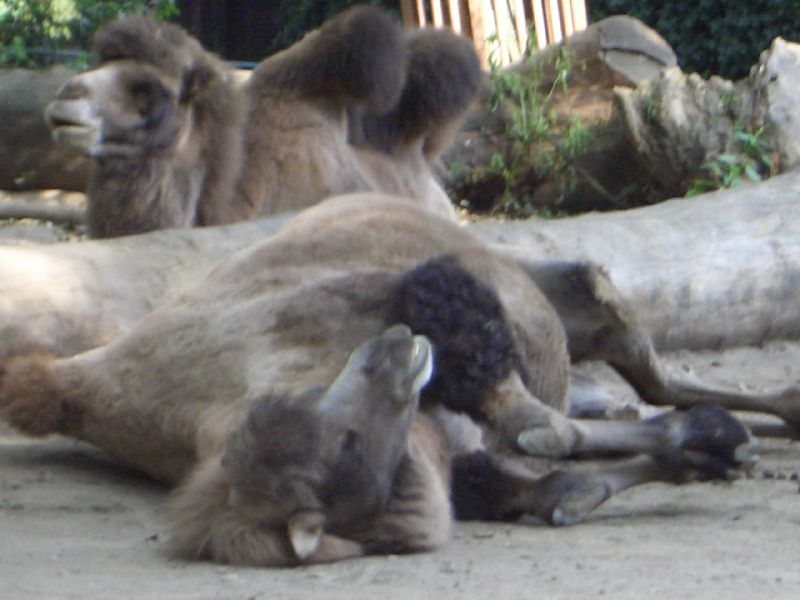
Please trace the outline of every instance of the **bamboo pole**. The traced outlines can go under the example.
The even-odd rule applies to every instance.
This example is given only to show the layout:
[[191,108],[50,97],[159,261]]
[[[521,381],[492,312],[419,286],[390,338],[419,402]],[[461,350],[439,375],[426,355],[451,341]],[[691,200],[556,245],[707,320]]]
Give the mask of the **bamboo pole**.
[[536,40],[537,48],[542,49],[548,45],[548,38],[545,17],[544,6],[541,0],[532,0],[532,11],[534,22],[534,29],[536,36]]
[[458,33],[463,33],[464,31],[461,16],[461,2],[458,0],[448,0],[448,6],[450,22],[450,25],[453,30]]
[[427,24],[427,20],[424,0],[416,0],[416,5],[418,26],[422,27]]
[[431,6],[432,22],[435,27],[440,27],[444,26],[444,12],[443,7],[442,0],[431,0]]

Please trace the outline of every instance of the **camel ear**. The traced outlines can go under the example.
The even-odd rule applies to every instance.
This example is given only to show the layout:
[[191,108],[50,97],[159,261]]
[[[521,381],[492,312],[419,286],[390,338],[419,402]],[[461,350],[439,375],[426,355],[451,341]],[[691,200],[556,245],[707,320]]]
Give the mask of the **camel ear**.
[[189,104],[211,84],[216,79],[216,74],[212,68],[207,65],[202,64],[193,67],[184,72],[181,84],[181,91],[179,100],[181,104]]
[[300,561],[304,562],[318,549],[323,532],[324,521],[325,519],[322,513],[315,511],[301,511],[294,514],[289,520],[287,526],[287,532],[293,550],[295,554]]

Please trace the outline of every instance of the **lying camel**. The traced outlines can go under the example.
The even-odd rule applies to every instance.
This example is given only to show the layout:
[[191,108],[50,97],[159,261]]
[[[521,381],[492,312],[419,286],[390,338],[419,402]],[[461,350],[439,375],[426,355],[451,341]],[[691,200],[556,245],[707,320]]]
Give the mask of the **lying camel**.
[[[797,175],[779,176],[759,185],[709,195],[687,203],[681,200],[618,214],[592,215],[563,220],[507,224],[494,228],[485,222],[469,229],[499,252],[512,258],[528,273],[556,309],[567,332],[571,360],[607,360],[631,382],[644,401],[664,405],[690,406],[699,400],[714,402],[732,410],[762,411],[783,419],[795,434],[800,426],[800,391],[796,385],[760,392],[712,387],[686,373],[665,368],[656,351],[756,344],[781,336],[793,338],[800,327],[789,293],[795,279],[792,266],[796,252]],[[20,354],[43,353],[68,356],[109,343],[128,331],[147,314],[203,279],[220,261],[274,234],[287,217],[278,216],[221,227],[160,231],[138,236],[47,246],[0,246],[0,363]],[[578,394],[600,395],[595,386],[571,386],[570,407],[582,407]],[[720,248],[729,264],[722,270]],[[602,268],[586,260],[601,260]],[[648,232],[637,239],[636,231]]]
[[[451,501],[456,517],[511,520],[530,513],[557,524],[575,523],[614,493],[641,482],[726,478],[753,461],[750,433],[723,409],[701,406],[639,422],[586,421],[566,417],[569,361],[565,331],[558,316],[525,271],[473,238],[469,232],[402,199],[356,195],[329,200],[296,216],[273,237],[224,261],[203,280],[156,309],[116,341],[70,358],[18,357],[5,363],[0,392],[0,415],[14,426],[35,436],[57,431],[90,441],[149,475],[177,486],[171,505],[172,547],[177,555],[239,564],[290,565],[334,560],[366,554],[428,550],[446,542],[451,522]],[[537,479],[501,449],[551,457],[614,452],[633,454],[634,458],[594,471],[552,473]],[[478,424],[498,446],[484,444],[474,425]]]
[[222,224],[309,206],[332,194],[356,191],[378,191],[409,196],[438,214],[453,216],[453,208],[429,166],[448,145],[480,84],[480,66],[470,42],[446,30],[403,31],[385,12],[371,7],[357,7],[343,13],[290,48],[264,60],[241,89],[230,70],[179,27],[134,15],[106,24],[95,34],[94,49],[101,61],[95,69],[71,77],[45,112],[55,140],[72,145],[95,160],[88,188],[87,223],[90,237],[109,237],[171,227]]

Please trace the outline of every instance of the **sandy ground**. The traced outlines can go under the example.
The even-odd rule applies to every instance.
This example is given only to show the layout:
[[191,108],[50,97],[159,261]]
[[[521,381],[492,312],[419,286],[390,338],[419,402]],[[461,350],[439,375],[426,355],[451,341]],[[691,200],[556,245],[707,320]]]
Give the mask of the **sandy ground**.
[[[252,569],[172,561],[164,555],[165,523],[163,505],[167,490],[127,470],[89,446],[62,438],[31,440],[2,429],[0,443],[0,599],[98,599],[115,598],[159,599],[444,598],[477,599],[655,598],[794,599],[800,597],[800,480],[800,442],[781,440],[763,441],[762,460],[751,476],[731,484],[696,484],[680,487],[651,484],[622,494],[604,505],[583,524],[569,528],[551,528],[535,523],[509,524],[458,523],[451,543],[435,553],[397,557],[375,557],[336,564],[289,570]],[[700,376],[731,385],[760,387],[800,381],[800,344],[775,342],[761,349],[740,349],[725,353],[679,354],[669,358],[677,368],[691,368]]]

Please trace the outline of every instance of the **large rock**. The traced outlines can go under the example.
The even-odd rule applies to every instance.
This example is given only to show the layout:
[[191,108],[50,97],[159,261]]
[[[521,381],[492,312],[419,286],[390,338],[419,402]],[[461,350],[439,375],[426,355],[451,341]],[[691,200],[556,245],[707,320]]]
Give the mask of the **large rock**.
[[751,69],[749,81],[753,91],[755,101],[753,119],[754,123],[766,126],[780,159],[780,171],[795,169],[800,163],[800,104],[797,96],[800,89],[800,45],[776,38],[768,51],[762,53],[760,62]]
[[[699,191],[767,177],[794,169],[800,162],[800,107],[795,99],[800,85],[800,45],[778,38],[761,56],[748,78],[735,82],[713,76],[708,79],[682,72],[674,63],[674,55],[656,33],[629,17],[604,20],[510,69],[523,74],[540,73],[544,83],[552,82],[552,65],[562,48],[570,50],[572,66],[566,92],[553,94],[550,106],[562,123],[579,116],[587,126],[597,126],[585,154],[571,158],[563,165],[572,172],[572,188],[566,193],[536,167],[543,155],[565,138],[567,129],[552,128],[545,143],[532,146],[528,169],[519,169],[511,190],[536,207],[572,212],[613,209],[652,203],[686,194],[692,188]],[[508,115],[477,113],[446,158],[451,163],[466,165],[467,169],[450,169],[446,176],[455,195],[482,209],[492,207],[491,196],[502,191],[503,182],[490,170],[480,171],[497,152],[509,162],[512,149],[507,140]]]
[[696,74],[685,74],[676,68],[668,69],[633,89],[616,89],[616,108],[622,119],[625,131],[634,149],[633,158],[643,174],[651,179],[664,197],[682,195],[698,179],[713,177],[714,166],[722,167],[725,174],[738,174],[747,179],[744,168],[749,167],[762,177],[792,170],[800,164],[800,109],[797,102],[797,91],[800,87],[800,45],[777,38],[752,68],[749,77],[735,83],[715,76],[705,80]]
[[[528,161],[507,133],[517,107],[514,103],[507,103],[494,112],[489,111],[487,101],[491,92],[488,77],[484,98],[443,158],[447,168],[442,174],[452,195],[477,210],[493,209],[505,191],[536,208],[546,207],[557,211],[578,212],[586,210],[620,208],[626,205],[625,196],[631,183],[637,181],[638,175],[630,158],[631,144],[613,119],[614,88],[620,87],[631,88],[678,64],[675,55],[668,43],[656,32],[637,20],[626,16],[617,16],[602,20],[508,68],[506,72],[537,84],[541,98],[548,98],[543,111],[552,111],[554,118],[544,136],[531,145]],[[586,153],[572,161],[569,181],[555,181],[552,174],[544,173],[538,166],[566,134],[570,121],[578,117],[585,126],[596,131]],[[502,155],[508,165],[527,161],[527,166],[512,168],[512,177],[504,179],[488,167],[494,154]],[[564,63],[569,66],[565,86],[553,85]],[[575,188],[564,193],[564,183]]]

